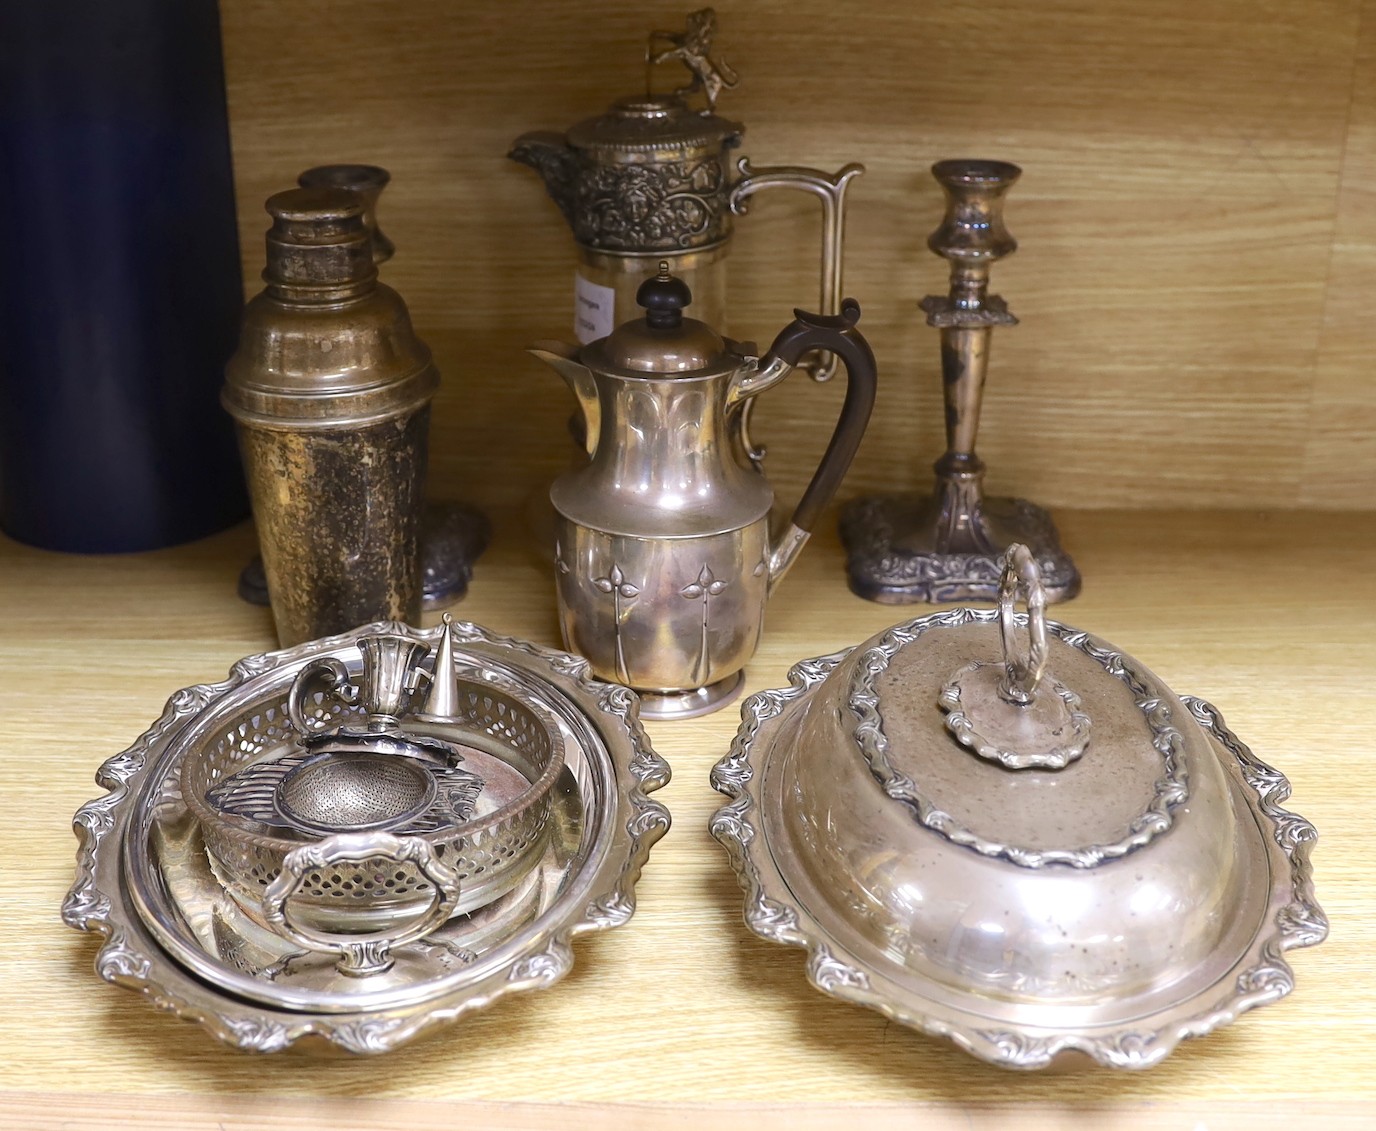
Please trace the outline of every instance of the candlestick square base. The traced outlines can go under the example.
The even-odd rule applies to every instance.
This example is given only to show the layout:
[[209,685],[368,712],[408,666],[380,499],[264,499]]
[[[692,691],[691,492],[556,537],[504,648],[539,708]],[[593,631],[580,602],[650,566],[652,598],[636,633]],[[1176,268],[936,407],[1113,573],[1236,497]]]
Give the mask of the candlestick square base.
[[978,511],[970,515],[965,544],[984,547],[974,552],[943,552],[936,548],[940,509],[931,496],[895,495],[862,497],[849,503],[842,512],[840,534],[847,551],[847,571],[851,590],[867,600],[892,605],[997,600],[1003,553],[1011,543],[1025,543],[1038,563],[1048,602],[1064,601],[1078,595],[1082,583],[1079,571],[1060,545],[1057,529],[1045,510],[1022,498],[984,498]]

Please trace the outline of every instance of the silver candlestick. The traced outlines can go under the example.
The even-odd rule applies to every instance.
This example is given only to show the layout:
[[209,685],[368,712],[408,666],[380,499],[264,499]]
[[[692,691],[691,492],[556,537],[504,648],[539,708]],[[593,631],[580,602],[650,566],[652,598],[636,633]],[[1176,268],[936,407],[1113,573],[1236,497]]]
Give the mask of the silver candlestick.
[[949,294],[924,298],[921,304],[929,325],[940,328],[947,449],[935,465],[936,481],[932,497],[886,496],[858,498],[843,511],[840,533],[847,548],[851,589],[862,597],[885,604],[997,599],[1003,552],[1015,542],[1028,546],[1040,567],[1048,601],[1068,600],[1080,591],[1080,573],[1062,549],[1053,522],[1044,510],[1021,498],[986,498],[983,493],[984,464],[974,450],[993,327],[1018,323],[1000,296],[988,294],[991,265],[1017,248],[1003,221],[1003,199],[1022,171],[1007,161],[967,160],[938,161],[931,169],[948,198],[944,220],[928,239],[929,249],[952,263]]

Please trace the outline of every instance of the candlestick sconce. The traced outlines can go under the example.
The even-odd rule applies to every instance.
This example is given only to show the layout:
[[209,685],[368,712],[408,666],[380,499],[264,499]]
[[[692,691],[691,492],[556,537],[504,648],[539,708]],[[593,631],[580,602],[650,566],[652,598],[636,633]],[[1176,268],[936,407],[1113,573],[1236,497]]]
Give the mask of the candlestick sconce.
[[1014,542],[1028,546],[1039,565],[1048,601],[1066,600],[1078,594],[1082,580],[1073,562],[1061,548],[1056,528],[1045,510],[1022,498],[986,498],[983,492],[984,464],[974,451],[993,328],[1017,324],[1002,298],[988,293],[991,265],[1017,248],[1003,221],[1004,198],[1022,172],[1012,163],[982,160],[948,160],[935,163],[931,171],[946,193],[947,205],[943,221],[927,240],[931,251],[951,262],[950,293],[921,301],[929,325],[940,329],[947,449],[935,465],[935,490],[931,496],[892,495],[860,498],[845,507],[840,532],[847,549],[850,586],[860,597],[886,604],[997,599],[1003,552]]

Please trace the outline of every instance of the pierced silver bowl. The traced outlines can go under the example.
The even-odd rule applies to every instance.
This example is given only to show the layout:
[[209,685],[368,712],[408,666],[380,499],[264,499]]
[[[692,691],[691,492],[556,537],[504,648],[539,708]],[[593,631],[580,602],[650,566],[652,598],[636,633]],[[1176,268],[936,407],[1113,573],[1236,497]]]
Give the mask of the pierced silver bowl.
[[[461,889],[450,913],[466,913],[512,889],[542,851],[551,795],[564,763],[553,720],[537,701],[520,699],[472,675],[455,676],[447,634],[433,663],[445,665],[446,714],[437,715],[410,701],[418,683],[438,678],[420,665],[429,650],[406,634],[377,633],[315,650],[309,663],[285,668],[218,702],[185,730],[178,744],[182,795],[200,825],[213,871],[248,914],[263,919],[263,900],[291,852],[325,836],[376,831],[422,838],[438,864],[452,871]],[[304,872],[292,899],[297,921],[316,930],[360,931],[412,917],[435,901],[435,886],[417,857],[400,862],[383,853],[328,861]],[[325,675],[325,690],[311,689]]]

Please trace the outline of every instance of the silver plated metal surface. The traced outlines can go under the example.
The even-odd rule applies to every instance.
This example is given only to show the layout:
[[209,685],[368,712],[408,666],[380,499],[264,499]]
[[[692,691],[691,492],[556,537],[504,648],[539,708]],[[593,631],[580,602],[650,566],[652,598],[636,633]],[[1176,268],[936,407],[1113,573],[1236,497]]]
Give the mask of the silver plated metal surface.
[[[556,479],[549,496],[556,514],[556,583],[565,644],[591,660],[595,673],[641,691],[646,718],[686,718],[729,703],[761,636],[769,595],[792,565],[854,457],[871,412],[876,378],[873,355],[855,326],[860,307],[847,299],[844,315],[832,318],[798,312],[761,357],[682,313],[693,302],[689,287],[669,273],[667,260],[637,294],[645,313],[583,348],[547,342],[531,351],[550,364],[573,389],[585,414],[590,461]],[[778,384],[791,373],[803,355],[825,347],[845,361],[848,391],[829,447],[786,527],[770,530],[773,490],[760,471],[731,458],[728,425],[732,410]]]
[[[431,647],[410,633],[388,631],[361,634],[341,647],[318,646],[306,664],[212,704],[178,736],[181,794],[200,823],[212,866],[249,915],[258,915],[265,892],[304,837],[382,829],[423,837],[464,886],[457,910],[468,912],[510,889],[543,849],[551,798],[564,762],[552,715],[540,697],[497,687],[473,667],[452,676],[453,717],[435,716],[433,694],[414,712]],[[371,930],[429,907],[432,889],[413,857],[394,875],[375,881],[374,874],[391,872],[385,861],[342,859],[313,873],[295,899],[299,916],[309,915],[316,929]],[[424,768],[424,779],[404,774]],[[444,667],[436,657],[429,672]]]
[[931,496],[877,496],[854,500],[843,512],[841,525],[851,589],[863,598],[889,604],[996,599],[1005,551],[1012,544],[1025,544],[1041,567],[1047,601],[1067,600],[1079,593],[1080,577],[1047,512],[1022,498],[987,498],[982,487],[986,468],[975,447],[994,327],[1017,325],[1002,297],[988,293],[992,265],[1018,248],[1003,221],[1003,199],[1022,173],[1017,166],[997,160],[948,160],[936,163],[931,171],[945,192],[947,204],[944,220],[928,239],[929,249],[951,262],[949,293],[922,299],[928,325],[940,331],[947,448],[935,465],[935,488]]
[[[474,566],[490,539],[490,523],[483,514],[470,505],[451,501],[430,501],[425,504],[420,523],[418,550],[421,576],[422,608],[428,611],[450,606],[465,596]],[[346,163],[313,167],[302,172],[297,179],[300,187],[345,189],[358,195],[364,203],[363,224],[370,234],[373,263],[379,267],[395,255],[395,245],[377,225],[378,198],[390,182],[390,172],[378,166]],[[242,570],[238,582],[238,594],[245,602],[265,607],[271,604],[262,556],[257,554]]]
[[[754,194],[774,188],[792,188],[816,196],[821,205],[820,311],[827,316],[841,313],[845,199],[850,182],[864,172],[863,165],[847,164],[835,173],[797,166],[751,168],[748,157],[730,158],[743,139],[744,126],[715,113],[719,92],[736,87],[737,75],[713,48],[717,19],[711,7],[688,14],[684,31],[656,30],[648,37],[646,91],[617,99],[602,116],[581,121],[565,132],[533,131],[516,138],[508,157],[537,171],[571,229],[580,255],[576,335],[586,344],[636,314],[635,291],[665,257],[696,293],[700,316],[711,325],[725,325],[727,256],[735,217],[746,215]],[[653,93],[651,69],[666,62],[681,62],[692,76],[689,84],[670,93]],[[747,404],[731,423],[736,451],[744,458],[762,458],[764,452],[749,439]],[[836,357],[815,352],[800,363],[816,380],[825,381],[837,371]],[[689,104],[700,94],[706,106],[700,109]]]
[[[420,939],[442,926],[457,910],[461,888],[455,871],[439,860],[427,841],[420,837],[398,837],[375,831],[364,833],[337,834],[318,842],[303,844],[286,855],[279,876],[266,888],[261,908],[266,925],[308,950],[339,954],[337,970],[348,977],[367,977],[386,973],[394,967],[393,949]],[[412,866],[431,887],[431,904],[425,912],[406,921],[390,923],[372,934],[326,932],[296,921],[288,906],[292,896],[309,885],[313,875],[342,862],[380,866]]]
[[[565,761],[552,800],[544,850],[512,890],[472,911],[450,916],[448,878],[440,870],[440,894],[430,896],[428,934],[414,939],[415,914],[379,931],[388,952],[376,968],[340,973],[339,954],[267,928],[227,892],[209,862],[201,824],[182,797],[180,767],[185,733],[229,698],[267,693],[281,700],[294,673],[323,650],[345,652],[354,633],[240,661],[222,683],[185,688],[170,699],[162,716],[132,747],[103,764],[97,779],[108,793],[82,807],[73,821],[80,842],[76,880],[62,908],[68,925],[103,936],[95,967],[103,979],[138,990],[156,1006],[195,1021],[230,1046],[261,1052],[281,1050],[305,1038],[312,1047],[359,1053],[385,1052],[508,993],[553,985],[572,965],[571,939],[580,934],[622,925],[634,911],[634,886],[651,846],[669,826],[668,812],[645,795],[668,782],[668,766],[652,749],[638,720],[634,693],[592,678],[587,661],[459,623],[451,627],[457,674],[486,684],[497,694],[537,698],[555,719]],[[420,838],[364,836],[367,843],[337,837],[324,843],[329,856],[370,847],[387,855],[409,856]],[[269,903],[296,920],[298,888],[310,854],[297,858]],[[359,631],[403,633],[431,645],[439,634],[383,623]]]
[[[1083,754],[1092,733],[1091,718],[1080,709],[1081,697],[1046,672],[1047,647],[1045,613],[1046,598],[1036,563],[1027,547],[1017,543],[1007,551],[998,594],[998,619],[1003,660],[999,662],[973,660],[961,666],[942,688],[939,699],[948,731],[972,751],[1009,769],[1062,769]],[[1018,593],[1025,592],[1027,649],[1019,651],[1015,606]]]
[[997,612],[959,608],[900,624],[855,649],[804,661],[790,670],[788,687],[750,696],[730,752],[713,768],[712,785],[731,798],[710,820],[745,890],[745,923],[757,936],[808,951],[807,977],[822,992],[863,1005],[1005,1068],[1034,1069],[1085,1061],[1134,1070],[1158,1064],[1185,1037],[1202,1035],[1288,993],[1294,985],[1285,951],[1323,941],[1328,923],[1314,896],[1309,856],[1316,834],[1311,823],[1281,807],[1290,790],[1283,776],[1256,758],[1202,699],[1178,698],[1138,662],[1086,633],[1047,621],[1048,668],[1081,690],[1095,731],[1082,757],[1060,769],[1012,769],[970,755],[945,728],[936,695],[953,667],[998,650]]

